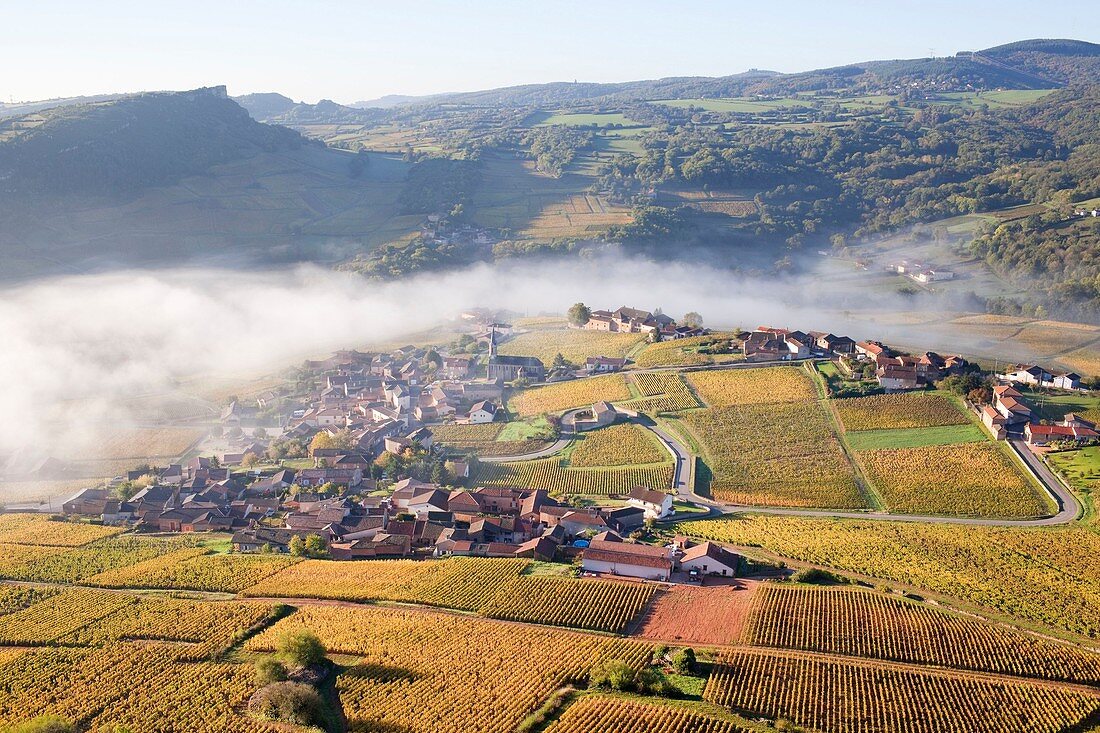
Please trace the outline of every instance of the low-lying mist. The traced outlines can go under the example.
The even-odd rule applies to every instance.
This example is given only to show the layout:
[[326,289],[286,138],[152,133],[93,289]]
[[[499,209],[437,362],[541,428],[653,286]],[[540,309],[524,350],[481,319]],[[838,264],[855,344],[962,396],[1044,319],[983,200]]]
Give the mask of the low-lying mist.
[[[869,324],[849,322],[835,296],[823,289],[816,277],[776,277],[753,281],[710,266],[659,263],[612,257],[478,266],[460,271],[422,276],[387,284],[370,283],[355,275],[308,266],[273,272],[242,272],[238,270],[171,269],[62,277],[0,291],[0,328],[7,351],[0,361],[0,400],[7,418],[0,423],[0,459],[30,445],[53,452],[88,451],[106,431],[149,420],[128,407],[136,397],[173,390],[177,380],[195,375],[233,375],[279,369],[308,356],[320,356],[341,348],[355,348],[427,329],[473,306],[511,309],[522,313],[563,312],[574,302],[583,301],[595,308],[612,308],[626,304],[648,309],[660,308],[675,317],[697,310],[711,327],[752,327],[764,323],[851,333],[855,338],[886,337],[888,333],[866,333]],[[880,301],[879,307],[896,310],[903,304]]]

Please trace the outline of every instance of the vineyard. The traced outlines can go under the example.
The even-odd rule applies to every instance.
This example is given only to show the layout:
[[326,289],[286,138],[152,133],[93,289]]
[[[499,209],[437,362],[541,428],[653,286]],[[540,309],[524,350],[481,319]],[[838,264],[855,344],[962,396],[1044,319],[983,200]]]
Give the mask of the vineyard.
[[173,644],[121,643],[91,649],[47,648],[29,650],[7,661],[0,661],[0,723],[23,721],[42,714],[59,715],[77,724],[80,730],[111,731],[123,729],[169,733],[274,733],[278,729],[237,714],[254,689],[254,672],[249,665],[181,661]]
[[61,590],[51,587],[21,586],[2,586],[0,590],[0,615],[4,615],[18,611],[38,602],[57,594]]
[[518,559],[451,558],[432,562],[409,560],[379,560],[355,562],[308,560],[293,565],[244,590],[243,595],[252,597],[321,598],[355,601],[396,601],[475,611],[489,603],[497,593],[509,586],[528,565],[530,561]]
[[39,547],[12,545],[0,545],[0,578],[27,581],[75,583],[97,574],[131,565],[158,557],[190,544],[190,540],[186,538],[158,539],[126,536],[122,537],[112,537],[74,548]]
[[669,461],[670,455],[651,438],[647,430],[631,423],[610,426],[581,434],[577,444],[570,455],[569,462],[572,468],[648,464]]
[[765,584],[760,590],[745,629],[744,642],[753,645],[863,657],[1096,685],[1100,684],[1100,654],[949,613],[922,604],[861,590],[841,590]]
[[959,516],[1026,518],[1052,513],[1053,507],[1014,465],[995,443],[984,442],[953,445],[866,451],[858,453],[858,459],[864,466],[867,475],[883,497],[890,511],[911,514],[937,514]]
[[655,591],[653,586],[631,583],[557,578],[521,577],[510,588],[481,610],[481,614],[492,618],[612,632],[621,632],[645,608]]
[[673,478],[673,464],[669,462],[654,465],[611,468],[563,468],[558,457],[530,461],[490,464],[481,462],[471,480],[478,485],[523,487],[546,490],[554,494],[614,495],[627,493],[636,486],[645,486],[660,489],[671,487]]
[[85,626],[107,617],[120,609],[137,602],[133,596],[73,587],[23,609],[0,617],[0,645],[29,645],[48,644],[80,630]]
[[694,411],[685,414],[682,419],[703,444],[707,464],[712,474],[710,492],[716,499],[737,504],[850,509],[861,509],[867,507],[855,481],[854,473],[824,412],[816,401],[743,405]]
[[155,588],[237,593],[296,562],[297,558],[273,556],[229,554],[213,555],[200,548],[189,548],[123,568],[113,570],[93,576],[85,581],[89,585],[116,588]]
[[436,733],[441,730],[487,733],[513,730],[555,690],[567,683],[583,681],[593,666],[608,659],[622,660],[640,669],[651,653],[648,645],[624,639],[441,614],[372,608],[305,607],[246,643],[251,650],[269,650],[284,630],[308,628],[316,632],[329,651],[358,656],[359,663],[338,676],[336,685],[351,731],[399,730],[409,733]]
[[28,514],[14,514],[0,514],[0,544],[69,547],[76,547],[119,534],[123,531],[122,528],[83,523],[51,520],[47,516]]
[[520,455],[541,450],[550,444],[549,440],[534,439],[507,441],[496,440],[505,426],[503,422],[479,424],[445,424],[431,426],[435,442],[461,452],[474,452],[481,456],[499,456]]
[[747,650],[728,652],[707,682],[703,699],[732,709],[786,719],[827,733],[853,731],[901,733],[931,731],[966,731],[970,733],[1061,733],[1100,710],[1100,697],[1095,693],[1014,681],[974,678],[960,674],[800,656]]
[[997,610],[1018,618],[1096,638],[1100,636],[1100,571],[1094,559],[1100,554],[1100,536],[1086,528],[1026,529],[889,522],[756,516],[742,519],[704,520],[678,526],[675,531],[731,544],[760,546],[779,555],[919,587]]
[[651,704],[636,700],[588,695],[567,708],[564,714],[548,729],[546,733],[750,733],[755,729],[744,726],[736,720],[725,719],[714,715],[669,705]]
[[509,405],[512,410],[521,417],[546,413],[556,413],[575,408],[587,406],[599,401],[615,402],[629,400],[631,395],[623,376],[619,374],[606,375],[552,384],[522,391],[511,398]]
[[804,371],[796,367],[770,367],[763,368],[692,372],[688,376],[689,381],[706,404],[712,407],[723,407],[764,403],[799,402],[814,400],[817,396],[812,383]]
[[583,365],[588,357],[600,356],[623,357],[635,346],[641,343],[645,338],[645,334],[615,333],[576,329],[542,329],[520,334],[506,341],[499,346],[498,353],[505,355],[520,355],[537,357],[549,368],[559,352],[568,361],[575,364]]
[[634,375],[634,383],[644,397],[627,403],[628,408],[651,414],[682,411],[702,407],[680,375],[666,372],[641,372]]
[[711,335],[664,341],[648,345],[635,359],[637,366],[641,368],[649,368],[663,366],[694,366],[741,360],[743,356],[739,351],[723,354],[715,354],[707,353],[709,347],[722,341],[728,341],[733,334],[715,333]]
[[940,394],[914,393],[897,393],[854,398],[836,399],[833,403],[846,431],[860,431],[886,429],[903,429],[966,424],[970,421],[953,403]]

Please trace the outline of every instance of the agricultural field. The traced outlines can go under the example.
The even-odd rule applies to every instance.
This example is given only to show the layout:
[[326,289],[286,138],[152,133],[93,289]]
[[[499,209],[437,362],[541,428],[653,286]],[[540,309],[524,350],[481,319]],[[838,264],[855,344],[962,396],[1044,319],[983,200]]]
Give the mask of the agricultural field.
[[70,588],[15,612],[0,616],[0,646],[49,644],[113,614],[126,606],[137,603],[133,596],[83,588]]
[[123,531],[121,528],[75,522],[53,521],[46,516],[30,514],[0,514],[0,544],[8,544],[65,547],[76,547],[119,534]]
[[753,403],[684,413],[683,422],[698,439],[704,449],[706,466],[711,474],[709,489],[714,498],[734,504],[849,509],[867,508],[853,471],[823,409],[816,401],[805,401],[771,404]]
[[43,586],[0,586],[0,616],[15,612],[46,599],[60,592],[60,588]]
[[498,352],[503,355],[537,356],[548,368],[560,352],[567,361],[583,366],[588,357],[603,356],[622,358],[645,339],[645,334],[612,333],[579,329],[566,329],[556,330],[542,329],[519,334],[499,345]]
[[941,610],[922,603],[868,591],[764,584],[760,589],[744,633],[744,644],[868,658],[1063,681],[1089,685],[1100,685],[1100,654]]
[[628,400],[632,397],[622,374],[612,374],[552,384],[521,391],[509,400],[509,408],[521,417],[549,413],[559,413],[570,409],[584,407],[599,401],[619,402]]
[[702,711],[680,705],[656,704],[639,700],[596,695],[586,695],[566,709],[565,713],[547,729],[547,733],[752,733],[756,727],[750,728],[745,722],[732,716],[721,716],[710,710]]
[[94,447],[69,457],[75,460],[132,460],[136,462],[175,459],[206,434],[205,430],[196,428],[158,427],[109,432],[95,442]]
[[765,368],[692,372],[687,375],[688,380],[705,403],[711,407],[723,407],[767,403],[799,402],[816,399],[817,396],[812,383],[804,371],[796,367],[769,367]]
[[910,448],[980,442],[987,442],[990,438],[980,427],[970,422],[966,424],[950,425],[937,427],[872,430],[845,433],[844,438],[850,448],[855,451]]
[[560,459],[552,457],[529,461],[479,464],[472,480],[476,485],[526,487],[546,490],[554,494],[614,495],[627,493],[636,486],[645,486],[660,490],[671,487],[673,479],[673,462],[640,466],[611,467],[601,468],[574,468],[562,467]]
[[298,561],[294,557],[232,554],[211,554],[201,547],[181,550],[129,566],[98,574],[84,580],[89,585],[112,588],[150,588],[231,593],[238,593]]
[[597,236],[612,226],[629,224],[633,217],[630,209],[592,193],[577,193],[567,197],[547,199],[531,219],[518,233],[521,237],[539,240]]
[[651,414],[677,412],[702,407],[680,374],[666,372],[640,372],[633,375],[633,382],[643,398],[626,403],[627,408]]
[[632,423],[622,423],[579,434],[576,445],[570,454],[569,461],[571,467],[576,468],[649,464],[667,462],[670,457],[669,453],[652,438],[649,431]]
[[711,353],[715,344],[729,343],[734,335],[730,333],[715,332],[709,335],[660,342],[648,345],[635,358],[636,366],[640,368],[649,368],[665,366],[696,366],[739,361],[744,358],[738,346],[734,348],[731,353]]
[[736,519],[702,520],[676,526],[680,533],[742,546],[755,546],[788,558],[909,585],[1035,624],[1093,638],[1100,638],[1100,568],[1094,561],[1100,549],[1100,536],[1087,528],[1011,528],[855,520],[755,516]]
[[969,420],[952,402],[942,395],[934,393],[898,393],[832,400],[845,431],[852,432],[876,430],[918,428],[968,424]]
[[175,538],[167,539],[124,536],[108,538],[75,548],[39,547],[23,545],[0,545],[0,578],[14,580],[29,581],[75,583],[97,574],[149,560],[189,545],[189,538]]
[[689,585],[674,585],[657,596],[646,615],[638,636],[652,640],[690,644],[713,644],[726,645],[738,643],[760,584],[752,581],[741,581],[741,587],[729,585],[706,587],[696,587]]
[[971,733],[1007,733],[1024,730],[1034,733],[1060,733],[1080,724],[1100,710],[1100,693],[1006,679],[980,678],[920,668],[886,667],[880,664],[797,656],[787,652],[728,651],[708,680],[703,699],[735,710],[791,720],[795,724],[827,732],[856,731],[967,731]]
[[563,684],[585,680],[590,669],[604,660],[621,660],[638,669],[648,662],[651,651],[647,644],[621,638],[520,625],[484,619],[417,611],[373,608],[305,607],[246,643],[250,650],[269,650],[283,631],[306,628],[315,631],[330,652],[358,656],[358,664],[339,675],[335,684],[351,730],[400,730],[409,733],[437,733],[442,727],[474,733],[493,733],[514,729]]
[[436,562],[426,562],[411,560],[378,560],[355,562],[319,560],[305,560],[268,577],[242,592],[245,597],[319,598],[352,601],[389,601],[413,603],[470,611],[475,611],[485,606],[500,592],[510,586],[530,563],[525,559],[451,558]]
[[552,126],[556,125],[571,126],[582,126],[607,127],[613,125],[628,127],[641,125],[641,123],[630,119],[618,112],[593,113],[545,112],[541,112],[534,115],[525,122],[532,126]]
[[655,592],[655,587],[647,584],[599,580],[540,577],[521,577],[513,583],[508,592],[503,593],[479,611],[481,615],[502,620],[518,621],[618,633],[623,631],[646,606]]
[[1053,504],[992,441],[883,450],[869,450],[858,453],[858,459],[870,480],[882,496],[889,511],[897,513],[1010,518],[1028,518],[1054,513]]
[[550,438],[529,437],[519,440],[504,440],[505,432],[518,424],[494,422],[482,424],[444,424],[431,426],[435,442],[459,452],[473,452],[480,456],[500,456],[521,455],[546,448],[551,442]]

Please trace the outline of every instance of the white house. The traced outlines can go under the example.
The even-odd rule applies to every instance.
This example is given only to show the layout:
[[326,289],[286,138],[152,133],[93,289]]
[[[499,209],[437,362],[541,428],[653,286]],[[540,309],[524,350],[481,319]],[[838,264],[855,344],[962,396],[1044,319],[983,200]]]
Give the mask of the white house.
[[1080,389],[1080,375],[1072,372],[1054,375],[1052,382],[1054,387],[1063,389],[1072,390]]
[[670,580],[673,565],[672,550],[665,548],[625,542],[613,534],[603,540],[592,540],[588,548],[583,551],[582,560],[583,571],[663,581]]
[[469,424],[479,424],[490,423],[495,420],[496,412],[496,405],[488,401],[483,400],[474,404],[470,409],[468,420]]
[[633,488],[627,496],[627,505],[643,509],[645,518],[660,519],[673,514],[673,496],[665,492],[639,486]]
[[680,559],[681,570],[686,571],[694,570],[703,575],[716,575],[730,577],[736,577],[740,557],[717,544],[707,541],[687,549]]

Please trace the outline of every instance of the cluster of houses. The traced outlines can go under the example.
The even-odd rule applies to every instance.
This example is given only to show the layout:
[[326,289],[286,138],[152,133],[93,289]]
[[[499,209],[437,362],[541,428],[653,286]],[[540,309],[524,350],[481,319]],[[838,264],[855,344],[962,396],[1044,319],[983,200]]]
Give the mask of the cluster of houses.
[[892,264],[887,267],[887,271],[904,275],[917,282],[928,283],[939,281],[952,280],[955,276],[954,272],[922,263],[905,260]]
[[742,342],[742,350],[747,362],[755,362],[818,358],[854,353],[856,342],[845,336],[839,336],[829,333],[814,331],[808,332],[763,326],[751,332],[738,334]]
[[710,576],[737,577],[741,557],[713,542],[696,543],[686,538],[678,537],[671,545],[662,547],[630,542],[612,532],[602,532],[591,539],[582,553],[581,566],[585,572],[616,575],[667,582],[678,572],[698,577]]
[[625,306],[623,306],[613,311],[601,310],[591,311],[588,321],[580,327],[584,329],[617,333],[636,333],[651,334],[662,340],[671,340],[704,335],[707,331],[700,327],[680,325],[672,318],[660,312],[651,312]]
[[980,414],[983,423],[996,439],[1005,439],[1010,434],[1022,434],[1028,444],[1041,447],[1057,443],[1074,443],[1078,444],[1093,443],[1100,439],[1100,434],[1095,423],[1074,413],[1068,413],[1060,420],[1051,424],[1038,423],[1033,411],[1023,400],[1023,394],[1011,384],[1001,384],[994,387],[992,403],[983,407]]
[[1081,390],[1081,375],[1071,371],[1051,372],[1037,365],[1018,364],[1010,371],[997,375],[998,379],[1006,382],[1034,387],[1070,390]]
[[856,343],[856,351],[861,357],[874,363],[876,367],[876,378],[880,386],[888,392],[921,389],[947,376],[963,373],[969,366],[969,362],[960,355],[943,356],[931,351],[919,355],[901,354],[877,340]]
[[395,557],[444,557],[448,556],[525,557],[548,561],[571,558],[587,545],[588,537],[610,532],[625,535],[641,527],[647,519],[662,519],[673,514],[673,495],[639,486],[626,495],[624,507],[578,508],[558,502],[542,490],[496,487],[456,490],[408,478],[396,483],[388,496],[350,492],[342,495],[315,493],[302,488],[287,496],[284,491],[294,482],[301,487],[300,476],[287,469],[246,486],[227,477],[227,469],[201,469],[197,459],[182,470],[182,480],[172,483],[176,466],[160,472],[157,483],[138,492],[128,500],[115,499],[108,489],[84,489],[63,504],[65,515],[95,519],[114,524],[132,524],[141,529],[163,532],[232,531],[234,549],[239,552],[289,552],[293,538],[321,537],[331,558],[344,560]]

